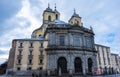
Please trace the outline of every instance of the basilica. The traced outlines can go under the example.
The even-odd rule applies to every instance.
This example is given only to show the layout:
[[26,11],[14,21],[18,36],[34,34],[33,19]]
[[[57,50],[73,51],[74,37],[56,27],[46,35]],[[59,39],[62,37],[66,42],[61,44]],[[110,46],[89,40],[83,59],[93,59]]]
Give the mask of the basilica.
[[[12,46],[10,50],[8,64],[8,70],[13,70],[14,72],[23,71],[33,70],[36,71],[43,71],[49,75],[63,75],[70,74],[68,75],[78,74],[82,75],[91,74],[96,74],[96,72],[99,68],[103,71],[97,73],[107,72],[105,73],[111,73],[114,69],[111,64],[110,53],[110,48],[108,47],[95,44],[94,39],[94,33],[92,27],[88,28],[86,28],[82,22],[82,17],[79,16],[74,10],[73,14],[68,21],[69,22],[65,22],[61,20],[60,19],[60,12],[56,9],[56,5],[54,9],[54,10],[50,8],[49,4],[48,7],[44,10],[43,15],[43,24],[37,29],[32,32],[31,37],[32,38],[26,39],[14,39],[12,42]],[[99,55],[103,55],[104,52],[104,60],[101,61],[101,56]],[[99,52],[102,48],[103,53]],[[106,62],[106,64],[102,64],[104,62]],[[99,62],[103,62],[100,64]],[[115,70],[117,68],[116,66]]]

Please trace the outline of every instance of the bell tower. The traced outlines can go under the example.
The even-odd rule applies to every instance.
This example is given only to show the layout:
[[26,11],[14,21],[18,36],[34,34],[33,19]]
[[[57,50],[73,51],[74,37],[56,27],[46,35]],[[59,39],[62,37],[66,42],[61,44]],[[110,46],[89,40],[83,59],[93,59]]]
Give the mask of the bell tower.
[[49,24],[47,23],[52,22],[57,19],[58,21],[60,18],[60,14],[56,9],[56,5],[55,3],[55,7],[54,11],[51,9],[49,3],[48,6],[46,9],[45,11],[44,9],[43,16],[43,24]]
[[80,26],[84,25],[83,24],[81,21],[81,18],[76,12],[74,8],[74,12],[72,16],[69,21],[69,24],[73,25],[76,24]]
[[[36,38],[43,37],[45,30],[46,32],[46,28],[47,28],[49,23],[53,23],[55,19],[56,20],[59,20],[60,18],[60,14],[57,10],[56,7],[56,3],[55,5],[55,9],[53,10],[51,9],[49,4],[48,2],[48,7],[44,10],[43,15],[43,23],[41,27],[33,31],[32,35],[31,36],[32,38]],[[46,39],[48,36],[45,36]]]
[[55,5],[55,10],[54,8],[55,16],[55,20],[60,20],[60,14],[57,10],[56,7],[56,3]]

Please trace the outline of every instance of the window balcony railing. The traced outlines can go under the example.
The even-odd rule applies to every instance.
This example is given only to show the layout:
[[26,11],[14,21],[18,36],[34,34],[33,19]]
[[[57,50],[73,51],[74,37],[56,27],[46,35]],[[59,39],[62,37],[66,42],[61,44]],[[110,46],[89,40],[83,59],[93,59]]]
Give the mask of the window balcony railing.
[[19,48],[23,48],[23,46],[19,46]]
[[22,64],[21,63],[17,63],[17,66],[21,66]]
[[29,48],[35,48],[33,46],[29,46]]
[[42,59],[44,58],[44,55],[39,55],[39,58]]
[[33,63],[28,63],[28,65],[33,65]]
[[43,63],[39,63],[39,65],[43,65]]
[[41,48],[45,48],[42,46],[38,47]]
[[17,59],[22,59],[22,55],[17,55]]
[[30,59],[33,59],[33,55],[28,55],[29,60]]

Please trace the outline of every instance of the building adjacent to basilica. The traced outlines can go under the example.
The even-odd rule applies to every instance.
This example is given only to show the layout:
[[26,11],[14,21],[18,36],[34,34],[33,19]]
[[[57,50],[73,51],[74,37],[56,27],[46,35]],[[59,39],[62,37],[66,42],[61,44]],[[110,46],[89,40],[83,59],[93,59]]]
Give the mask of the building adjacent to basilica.
[[101,71],[103,74],[112,74],[112,69],[111,62],[112,64],[111,59],[110,47],[105,46],[101,45],[95,44],[95,48],[97,52],[97,59],[98,67]]
[[56,6],[54,10],[53,10],[48,6],[49,7],[45,9],[43,13],[43,23],[41,27],[33,31],[33,32],[30,39],[14,39],[12,43],[12,47],[10,51],[8,65],[8,69],[13,69],[14,71],[32,70],[41,70],[46,71],[48,75],[52,75],[75,74],[85,74],[83,75],[90,74],[94,74],[97,69],[99,68],[103,71],[101,72],[109,72],[112,67],[111,64],[111,58],[110,49],[111,48],[100,45],[95,44],[94,41],[94,33],[92,29],[85,28],[81,20],[82,19],[75,11],[69,20],[67,24],[66,22],[60,20],[60,13],[56,10]]
[[113,68],[112,69],[114,73],[116,73],[120,72],[120,67],[119,56],[120,55],[116,54],[111,53],[111,65]]

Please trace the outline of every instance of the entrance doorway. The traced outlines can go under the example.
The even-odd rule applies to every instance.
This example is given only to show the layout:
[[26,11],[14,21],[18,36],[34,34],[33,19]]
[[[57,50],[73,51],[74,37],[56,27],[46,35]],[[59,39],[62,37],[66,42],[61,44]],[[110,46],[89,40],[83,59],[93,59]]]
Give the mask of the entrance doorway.
[[60,57],[57,62],[57,66],[58,72],[61,71],[61,73],[67,73],[67,62],[65,58],[64,57]]
[[93,62],[91,58],[88,58],[88,73],[92,73],[92,70]]
[[75,73],[82,73],[82,60],[78,57],[76,57],[74,61],[74,63]]

